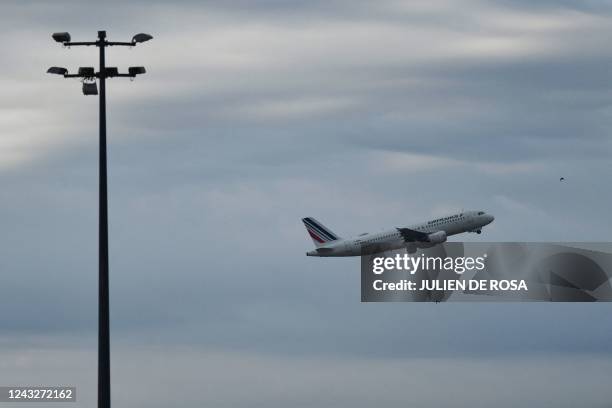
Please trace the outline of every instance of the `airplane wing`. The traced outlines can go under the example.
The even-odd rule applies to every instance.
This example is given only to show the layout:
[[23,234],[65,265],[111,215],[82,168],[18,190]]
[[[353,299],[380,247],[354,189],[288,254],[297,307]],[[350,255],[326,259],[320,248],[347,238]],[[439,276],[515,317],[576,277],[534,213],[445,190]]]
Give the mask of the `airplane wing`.
[[397,228],[397,229],[400,233],[405,241],[406,242],[427,242],[428,240],[428,234],[418,231],[407,228]]

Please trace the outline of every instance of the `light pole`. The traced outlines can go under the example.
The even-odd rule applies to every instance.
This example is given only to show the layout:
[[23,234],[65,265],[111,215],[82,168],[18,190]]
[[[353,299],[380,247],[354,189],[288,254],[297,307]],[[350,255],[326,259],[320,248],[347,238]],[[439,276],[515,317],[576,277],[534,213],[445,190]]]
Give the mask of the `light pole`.
[[70,34],[66,32],[52,34],[54,40],[61,43],[65,46],[99,46],[99,71],[95,72],[93,67],[80,67],[77,74],[70,74],[66,68],[58,67],[50,67],[46,73],[59,74],[66,78],[82,78],[83,86],[83,94],[88,95],[97,95],[96,77],[100,81],[99,104],[99,141],[100,145],[99,154],[99,289],[98,364],[98,408],[110,408],[111,404],[110,391],[110,333],[109,310],[109,269],[108,246],[108,221],[106,131],[106,78],[119,77],[126,77],[133,78],[137,75],[146,73],[144,67],[130,67],[127,73],[121,75],[116,67],[106,67],[105,60],[105,48],[109,46],[132,46],[150,40],[152,36],[142,33],[134,35],[131,42],[110,42],[106,40],[106,31],[98,31],[98,40],[94,42],[71,42]]

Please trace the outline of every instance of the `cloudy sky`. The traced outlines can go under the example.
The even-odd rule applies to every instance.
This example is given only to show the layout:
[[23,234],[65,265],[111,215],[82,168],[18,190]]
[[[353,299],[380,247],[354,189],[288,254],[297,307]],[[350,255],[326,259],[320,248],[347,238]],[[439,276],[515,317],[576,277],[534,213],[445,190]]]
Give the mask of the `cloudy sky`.
[[303,256],[312,246],[299,218],[312,215],[343,236],[425,220],[460,209],[484,209],[497,217],[482,236],[464,239],[498,241],[609,241],[612,102],[612,6],[606,1],[398,1],[144,1],[24,1],[2,1],[0,137],[0,244],[2,279],[0,287],[0,385],[76,384],[80,408],[94,405],[96,388],[97,204],[97,98],[81,96],[80,83],[44,74],[51,64],[74,69],[96,63],[96,49],[58,47],[49,34],[69,30],[74,40],[94,40],[97,30],[106,28],[110,40],[126,41],[136,32],[150,32],[156,39],[133,49],[109,49],[109,66],[145,65],[149,73],[133,82],[114,78],[108,83],[110,233],[113,400],[118,406],[147,407],[439,407],[537,406],[542,407],[608,407],[612,396],[612,319],[607,305],[525,304],[360,304],[358,259],[316,259]]

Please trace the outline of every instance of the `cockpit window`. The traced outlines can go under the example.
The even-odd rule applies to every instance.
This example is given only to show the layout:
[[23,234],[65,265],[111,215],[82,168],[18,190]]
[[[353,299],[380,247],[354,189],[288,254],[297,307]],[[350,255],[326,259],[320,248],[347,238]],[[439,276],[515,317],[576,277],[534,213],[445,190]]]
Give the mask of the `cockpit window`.
[[479,211],[478,214],[479,215],[483,215],[486,214],[482,211]]

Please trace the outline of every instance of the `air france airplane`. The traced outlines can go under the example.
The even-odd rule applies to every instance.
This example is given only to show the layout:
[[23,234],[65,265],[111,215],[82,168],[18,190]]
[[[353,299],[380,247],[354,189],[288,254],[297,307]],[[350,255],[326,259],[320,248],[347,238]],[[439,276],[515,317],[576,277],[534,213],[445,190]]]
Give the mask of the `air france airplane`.
[[351,239],[342,239],[313,218],[308,217],[302,220],[317,249],[306,253],[307,256],[334,257],[358,256],[378,253],[391,250],[406,248],[409,253],[414,253],[419,248],[429,248],[446,241],[448,236],[469,232],[481,233],[483,227],[493,222],[494,217],[482,211],[465,211],[460,213],[436,219],[407,227],[400,227],[378,233],[365,233]]

